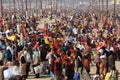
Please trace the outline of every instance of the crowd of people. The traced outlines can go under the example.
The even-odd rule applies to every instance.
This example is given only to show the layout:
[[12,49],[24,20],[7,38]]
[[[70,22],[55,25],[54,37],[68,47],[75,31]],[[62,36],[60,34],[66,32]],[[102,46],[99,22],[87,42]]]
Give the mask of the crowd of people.
[[[36,27],[40,24],[37,23],[38,18],[32,14],[26,17],[27,16],[16,16],[16,14],[13,14],[12,17],[1,17],[0,20],[0,71],[1,69],[0,76],[0,80],[24,80],[28,78],[29,74],[30,73],[34,72],[36,78],[40,78],[40,74],[50,74],[51,78],[51,80],[74,80],[75,78],[79,78],[75,80],[118,80],[118,72],[116,68],[115,63],[116,60],[120,60],[120,21],[119,17],[114,17],[110,15],[103,13],[103,15],[102,16],[96,13],[92,12],[86,12],[80,11],[75,13],[71,16],[68,16],[67,13],[63,15],[61,14],[55,16],[58,17],[59,15],[59,20],[55,19],[55,22],[50,23],[44,22],[44,28],[38,28]],[[91,66],[96,66],[96,72],[93,77],[90,74],[90,70]],[[50,19],[54,18],[51,15]]]

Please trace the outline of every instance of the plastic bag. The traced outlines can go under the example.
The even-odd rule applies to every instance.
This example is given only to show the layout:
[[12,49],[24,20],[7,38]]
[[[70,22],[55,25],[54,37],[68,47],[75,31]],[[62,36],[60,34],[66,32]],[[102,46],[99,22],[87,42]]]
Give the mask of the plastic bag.
[[38,66],[34,67],[35,74],[42,73],[42,68],[39,64]]

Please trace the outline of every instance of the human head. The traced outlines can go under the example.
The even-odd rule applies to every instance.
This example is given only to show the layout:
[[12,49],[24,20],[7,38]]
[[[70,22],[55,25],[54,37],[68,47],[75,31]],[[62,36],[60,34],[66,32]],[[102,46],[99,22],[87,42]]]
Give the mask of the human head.
[[115,65],[112,65],[111,68],[111,70],[116,70],[116,69]]
[[3,66],[3,60],[0,60],[0,66]]
[[21,59],[21,63],[24,63],[22,64],[26,63],[24,56],[22,56]]

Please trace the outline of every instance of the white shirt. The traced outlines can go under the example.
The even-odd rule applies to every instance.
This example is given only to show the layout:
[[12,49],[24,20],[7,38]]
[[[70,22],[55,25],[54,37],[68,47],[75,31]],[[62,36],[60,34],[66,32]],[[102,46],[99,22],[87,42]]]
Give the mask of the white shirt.
[[15,66],[13,66],[12,69],[12,76],[20,75],[20,72],[19,69],[20,71],[19,67]]
[[29,53],[26,51],[24,51],[24,55],[27,62],[31,62],[31,58]]
[[74,34],[78,34],[78,29],[76,28],[74,28],[73,31]]
[[46,59],[47,59],[49,64],[51,64],[51,57],[52,53],[50,52],[49,52],[46,57]]

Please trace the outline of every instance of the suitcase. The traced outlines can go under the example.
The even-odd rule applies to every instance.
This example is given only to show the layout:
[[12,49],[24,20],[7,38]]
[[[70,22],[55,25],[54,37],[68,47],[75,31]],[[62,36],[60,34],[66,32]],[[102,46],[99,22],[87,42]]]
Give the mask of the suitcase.
[[80,80],[80,74],[78,73],[74,73],[74,75],[73,80]]

